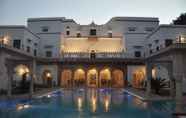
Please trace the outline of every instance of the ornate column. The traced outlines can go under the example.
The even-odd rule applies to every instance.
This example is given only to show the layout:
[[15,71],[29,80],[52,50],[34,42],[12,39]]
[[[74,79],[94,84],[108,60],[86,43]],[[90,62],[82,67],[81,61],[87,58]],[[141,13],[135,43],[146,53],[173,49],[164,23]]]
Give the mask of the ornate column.
[[145,84],[147,85],[146,88],[146,98],[149,99],[151,91],[151,86],[152,72],[152,64],[148,62],[146,64],[146,78],[147,76],[146,81],[147,83]]

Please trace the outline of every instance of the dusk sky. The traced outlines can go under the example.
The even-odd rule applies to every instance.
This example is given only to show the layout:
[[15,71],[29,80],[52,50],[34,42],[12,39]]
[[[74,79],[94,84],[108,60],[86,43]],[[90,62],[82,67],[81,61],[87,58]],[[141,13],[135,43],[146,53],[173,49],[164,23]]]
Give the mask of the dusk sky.
[[171,23],[173,19],[174,19],[182,13],[186,12],[186,0],[0,0],[0,25],[26,25],[27,18],[44,17],[63,17],[70,18],[74,19],[77,23],[84,24],[90,24],[93,20],[98,24],[103,24],[113,17],[118,16],[129,16],[152,17],[159,17],[161,24],[166,24]]

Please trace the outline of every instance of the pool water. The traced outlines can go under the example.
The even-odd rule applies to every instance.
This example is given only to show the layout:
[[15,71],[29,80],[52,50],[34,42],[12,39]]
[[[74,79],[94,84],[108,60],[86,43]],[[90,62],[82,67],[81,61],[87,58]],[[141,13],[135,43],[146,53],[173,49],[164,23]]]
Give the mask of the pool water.
[[62,90],[51,93],[41,97],[30,100],[3,101],[0,102],[0,118],[170,118],[172,112],[174,108],[174,104],[170,101],[156,102],[144,102],[137,98],[128,94],[121,89],[90,89],[86,90],[82,89],[78,89],[76,90]]

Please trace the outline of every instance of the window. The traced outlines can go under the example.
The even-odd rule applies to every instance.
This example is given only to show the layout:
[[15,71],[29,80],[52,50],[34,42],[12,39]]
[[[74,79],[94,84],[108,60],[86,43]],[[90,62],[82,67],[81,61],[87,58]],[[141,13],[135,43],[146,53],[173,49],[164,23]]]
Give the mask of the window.
[[166,39],[165,42],[165,47],[167,47],[173,44],[173,40],[171,39]]
[[66,35],[70,35],[70,31],[68,31],[70,30],[66,31]]
[[157,45],[156,50],[159,51],[159,46],[158,47]]
[[50,51],[46,51],[46,57],[52,57],[52,52]]
[[144,47],[142,46],[137,45],[133,46],[135,49],[140,49]]
[[136,31],[136,27],[128,27],[128,31]]
[[13,40],[13,47],[19,49],[21,48],[21,40],[17,39],[15,40]]
[[31,41],[32,40],[28,38],[27,40],[29,44]]
[[34,42],[34,46],[37,46],[39,44],[35,43]]
[[110,31],[108,34],[109,39],[110,38],[112,38],[112,33]]
[[31,47],[27,46],[26,51],[29,52],[30,52],[30,48]]
[[159,40],[154,40],[154,41],[156,44],[159,43]]
[[81,37],[81,33],[77,33],[77,37]]
[[152,44],[148,44],[149,47],[152,47]]
[[151,55],[153,52],[151,48],[149,52]]
[[95,59],[96,57],[95,51],[93,50],[91,50],[90,57],[91,59]]
[[45,45],[44,48],[48,49],[49,48],[53,48],[53,45]]
[[96,34],[96,29],[91,29],[90,31],[90,35],[93,36],[97,35]]
[[141,57],[141,52],[139,51],[135,51],[135,57]]
[[48,26],[44,26],[40,29],[42,29],[42,32],[48,32],[49,28]]
[[152,27],[147,27],[146,26],[145,31],[150,32],[151,32],[155,29]]
[[37,56],[37,51],[38,50],[34,49],[34,56]]

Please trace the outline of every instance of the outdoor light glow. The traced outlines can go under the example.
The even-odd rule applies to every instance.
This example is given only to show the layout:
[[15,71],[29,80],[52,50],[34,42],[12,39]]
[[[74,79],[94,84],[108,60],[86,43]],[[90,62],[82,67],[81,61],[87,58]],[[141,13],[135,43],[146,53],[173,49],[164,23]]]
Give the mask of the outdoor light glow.
[[2,43],[7,45],[7,43],[8,45],[10,41],[10,37],[6,35],[7,36],[2,36],[4,37],[0,38],[0,42],[2,42]]
[[47,95],[48,98],[52,97],[50,96],[52,95]]
[[154,67],[152,70],[152,78],[156,78],[156,69]]
[[46,75],[47,77],[51,77],[51,73],[48,72]]
[[30,107],[30,105],[27,105],[27,104],[23,106],[25,109]]

